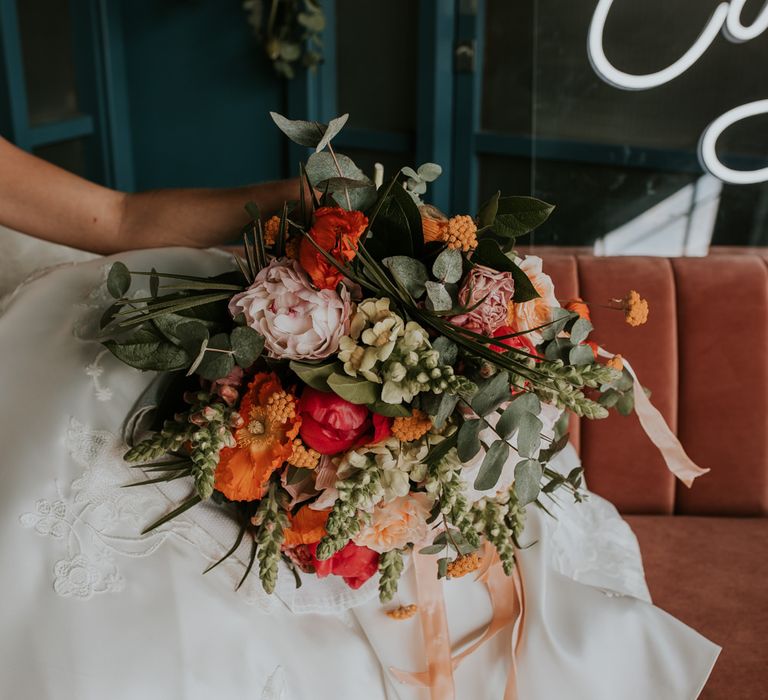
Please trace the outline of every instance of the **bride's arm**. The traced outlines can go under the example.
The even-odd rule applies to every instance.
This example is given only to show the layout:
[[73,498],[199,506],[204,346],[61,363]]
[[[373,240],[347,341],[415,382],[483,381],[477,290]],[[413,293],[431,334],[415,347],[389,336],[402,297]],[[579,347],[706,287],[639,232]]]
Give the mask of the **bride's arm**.
[[206,247],[222,244],[233,239],[248,219],[243,207],[249,200],[257,203],[264,215],[277,211],[285,200],[297,199],[299,195],[299,180],[287,180],[230,189],[193,189],[161,190],[136,194],[125,194],[92,183],[24,152],[0,137],[0,224],[42,239],[89,251],[106,254],[137,248],[179,245]]

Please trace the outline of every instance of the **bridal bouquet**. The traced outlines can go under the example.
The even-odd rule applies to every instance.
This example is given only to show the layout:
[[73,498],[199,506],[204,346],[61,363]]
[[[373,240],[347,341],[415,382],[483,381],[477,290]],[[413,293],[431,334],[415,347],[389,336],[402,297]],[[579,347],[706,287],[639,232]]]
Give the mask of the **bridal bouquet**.
[[[409,550],[438,557],[438,576],[457,577],[480,567],[480,545],[494,547],[506,574],[512,574],[528,507],[547,509],[554,490],[564,489],[580,500],[581,469],[562,475],[549,462],[567,443],[568,413],[592,419],[604,418],[613,405],[623,413],[632,411],[633,381],[618,357],[598,363],[587,306],[581,300],[559,301],[539,258],[514,253],[515,239],[545,221],[553,207],[534,198],[493,196],[476,215],[446,216],[420,199],[441,169],[433,164],[404,169],[379,187],[330,145],[347,116],[323,124],[289,120],[273,113],[276,124],[294,141],[315,151],[300,171],[305,187],[300,201],[285,204],[281,214],[263,222],[255,206],[232,272],[209,278],[128,269],[119,261],[110,268],[107,285],[115,300],[102,319],[110,352],[132,367],[160,372],[164,395],[158,406],[156,427],[124,455],[148,477],[134,485],[189,478],[194,494],[147,531],[207,499],[232,515],[241,528],[225,560],[245,541],[252,543],[244,581],[256,563],[264,590],[273,592],[281,560],[294,572],[341,576],[354,589],[378,572],[381,601],[392,599]],[[645,321],[648,305],[634,292],[614,303],[634,326]],[[147,277],[149,293],[131,293],[133,277]]]

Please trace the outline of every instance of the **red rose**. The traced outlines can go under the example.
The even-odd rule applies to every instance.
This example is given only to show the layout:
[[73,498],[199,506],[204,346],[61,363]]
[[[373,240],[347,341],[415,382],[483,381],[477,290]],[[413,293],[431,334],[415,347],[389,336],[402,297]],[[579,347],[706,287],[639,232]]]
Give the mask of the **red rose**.
[[378,442],[390,435],[391,419],[370,412],[365,406],[353,404],[332,393],[326,393],[307,387],[304,391],[299,402],[299,410],[302,421],[300,435],[305,444],[322,454],[333,455],[361,445]]
[[[505,352],[507,348],[505,346],[519,349],[534,355],[536,355],[535,347],[528,337],[528,333],[514,337],[506,338],[499,341],[502,345],[491,345],[490,348],[498,353]],[[510,335],[516,332],[515,329],[509,326],[502,326],[493,333],[493,337],[498,337]]]
[[378,571],[379,553],[365,547],[361,547],[350,542],[329,558],[324,560],[317,559],[316,552],[318,544],[312,544],[308,546],[313,562],[316,574],[319,578],[323,578],[331,574],[343,577],[344,581],[353,589],[358,589]]

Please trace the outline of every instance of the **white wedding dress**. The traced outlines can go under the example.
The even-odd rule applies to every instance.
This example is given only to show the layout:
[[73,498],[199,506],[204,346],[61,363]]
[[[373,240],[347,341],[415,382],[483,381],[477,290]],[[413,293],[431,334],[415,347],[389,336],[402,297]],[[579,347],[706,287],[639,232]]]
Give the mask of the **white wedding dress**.
[[[98,318],[109,300],[103,285],[111,259],[100,259],[57,267],[16,289],[0,318],[0,378],[2,389],[0,488],[0,697],[18,700],[208,700],[212,698],[254,700],[427,700],[427,690],[397,682],[389,669],[424,671],[425,661],[418,618],[395,622],[382,613],[374,579],[355,592],[333,576],[323,580],[307,577],[297,590],[290,574],[283,570],[276,597],[265,597],[254,574],[239,592],[232,590],[243,570],[246,548],[206,576],[200,572],[234,541],[234,526],[210,508],[198,507],[149,535],[139,536],[144,525],[188,493],[183,482],[126,489],[120,487],[138,476],[122,462],[122,423],[151,377],[120,364],[93,339]],[[595,495],[579,506],[563,495],[554,520],[531,508],[524,540],[536,543],[519,554],[526,597],[526,618],[516,665],[519,700],[691,700],[698,697],[720,649],[650,603],[635,536],[610,504]],[[501,700],[512,656],[511,631],[504,630],[469,658],[455,673],[457,700]],[[443,583],[452,640],[465,640],[482,631],[492,613],[485,587],[467,577]],[[229,268],[223,253],[165,249],[116,255],[132,268],[207,274]],[[405,572],[398,597],[403,604],[416,601],[412,571]],[[565,450],[557,467],[566,471],[578,462],[574,450]]]

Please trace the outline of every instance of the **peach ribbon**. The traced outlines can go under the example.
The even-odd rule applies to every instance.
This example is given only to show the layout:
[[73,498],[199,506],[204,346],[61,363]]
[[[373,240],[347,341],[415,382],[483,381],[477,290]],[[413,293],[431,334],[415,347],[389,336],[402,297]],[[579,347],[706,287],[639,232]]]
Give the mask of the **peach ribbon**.
[[517,688],[515,655],[519,647],[524,619],[524,594],[521,576],[517,567],[509,578],[505,575],[497,553],[491,545],[485,543],[482,557],[483,565],[477,577],[488,589],[493,611],[492,619],[483,633],[470,645],[460,653],[452,656],[449,632],[441,581],[437,577],[437,557],[413,553],[417,590],[417,599],[428,670],[421,672],[410,672],[390,667],[391,673],[402,683],[430,688],[430,700],[455,700],[455,690],[453,672],[463,661],[502,630],[509,626],[513,627],[513,652],[503,700],[517,700]]
[[[702,468],[695,464],[685,452],[680,442],[670,429],[662,415],[653,405],[644,391],[636,374],[627,360],[623,358],[623,363],[627,370],[634,380],[633,391],[635,410],[641,425],[650,440],[659,450],[669,470],[688,487],[692,486],[694,479],[710,471],[708,468]],[[613,354],[598,346],[598,354],[605,358],[614,358]]]

